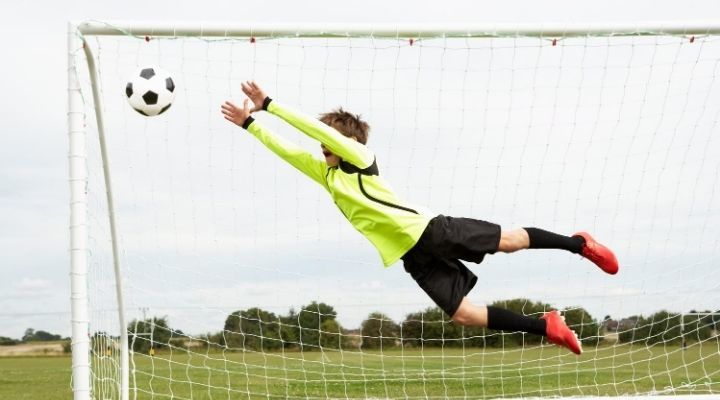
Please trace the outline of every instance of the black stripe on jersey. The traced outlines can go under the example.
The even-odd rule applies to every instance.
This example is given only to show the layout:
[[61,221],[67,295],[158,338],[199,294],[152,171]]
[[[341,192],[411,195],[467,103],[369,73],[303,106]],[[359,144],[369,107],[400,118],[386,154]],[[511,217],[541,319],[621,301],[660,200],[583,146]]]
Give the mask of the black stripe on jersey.
[[358,181],[359,187],[362,193],[370,200],[386,206],[406,211],[416,214],[420,214],[418,212],[412,209],[408,208],[388,202],[378,199],[368,194],[365,190],[362,181],[362,174],[358,174]]
[[358,173],[358,184],[361,191],[365,197],[375,202],[389,207],[399,209],[416,214],[420,214],[418,212],[412,209],[388,202],[374,197],[367,193],[362,182],[362,175],[375,176],[379,176],[379,171],[375,158],[372,165],[364,169],[361,169],[354,165],[341,160],[339,166],[342,171],[348,174]]
[[345,160],[340,160],[339,166],[342,171],[349,174],[357,173],[361,175],[379,175],[379,171],[375,158],[372,164],[368,167],[364,169],[360,169],[360,168],[350,163],[343,161]]

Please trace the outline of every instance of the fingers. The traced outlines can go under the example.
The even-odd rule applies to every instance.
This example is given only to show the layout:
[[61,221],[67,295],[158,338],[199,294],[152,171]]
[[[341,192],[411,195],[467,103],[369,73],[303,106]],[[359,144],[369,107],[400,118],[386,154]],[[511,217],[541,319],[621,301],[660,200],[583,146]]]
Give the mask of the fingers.
[[246,120],[250,116],[251,112],[249,104],[249,99],[244,99],[242,104],[242,108],[227,100],[224,104],[221,104],[221,112],[225,119],[238,125],[242,126],[242,122]]
[[244,93],[248,96],[250,96],[252,92],[252,87],[245,82],[242,82],[241,84],[241,88],[243,92]]
[[261,87],[253,80],[254,81],[250,81],[250,84],[254,91],[255,95],[264,100],[264,99],[266,96]]
[[225,103],[221,105],[221,108],[224,110],[232,111],[238,109],[238,107],[233,103],[229,101],[226,101]]
[[255,83],[251,81],[247,81],[240,84],[243,92],[249,97],[253,97],[252,96],[257,90],[256,85],[253,84]]
[[[257,105],[255,98],[262,93],[258,88],[254,81],[241,82],[241,88],[243,92],[248,98],[244,99],[241,107],[229,101],[225,101],[225,103],[221,104],[221,112],[227,120],[237,123],[239,119],[243,120],[252,113],[261,109],[262,107]],[[249,106],[252,104],[253,107]]]
[[232,121],[234,120],[234,114],[230,112],[223,109],[221,111],[225,119]]
[[254,80],[250,81],[242,82],[241,85],[242,90],[246,95],[252,99],[254,95],[255,96],[258,96],[262,94],[262,90],[257,83]]
[[226,101],[225,103],[221,105],[221,112],[226,120],[236,123],[236,121],[237,115],[239,110],[237,106],[229,101]]

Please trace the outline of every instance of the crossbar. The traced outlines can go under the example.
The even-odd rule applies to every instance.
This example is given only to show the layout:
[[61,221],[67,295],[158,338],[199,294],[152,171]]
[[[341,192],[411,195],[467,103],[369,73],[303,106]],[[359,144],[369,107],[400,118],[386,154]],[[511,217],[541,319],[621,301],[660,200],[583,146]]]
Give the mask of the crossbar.
[[558,38],[563,37],[608,36],[694,35],[720,34],[720,20],[680,22],[676,21],[631,23],[563,23],[443,25],[435,24],[400,24],[396,25],[378,24],[312,24],[224,23],[164,22],[144,22],[140,23],[87,21],[77,23],[78,29],[83,35],[115,36],[120,35],[163,37],[192,36],[209,38],[236,37],[295,37],[318,38],[370,37],[377,38],[435,38],[440,37],[475,38],[526,37]]

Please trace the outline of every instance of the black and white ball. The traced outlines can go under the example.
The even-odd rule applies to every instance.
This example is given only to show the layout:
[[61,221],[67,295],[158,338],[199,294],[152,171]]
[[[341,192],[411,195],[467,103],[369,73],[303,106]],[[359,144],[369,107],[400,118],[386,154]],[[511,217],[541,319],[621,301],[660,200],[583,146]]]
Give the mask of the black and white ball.
[[175,84],[172,78],[168,72],[156,66],[146,66],[140,68],[131,76],[126,85],[125,92],[128,101],[132,108],[139,113],[146,116],[154,116],[164,113],[172,104],[174,98]]

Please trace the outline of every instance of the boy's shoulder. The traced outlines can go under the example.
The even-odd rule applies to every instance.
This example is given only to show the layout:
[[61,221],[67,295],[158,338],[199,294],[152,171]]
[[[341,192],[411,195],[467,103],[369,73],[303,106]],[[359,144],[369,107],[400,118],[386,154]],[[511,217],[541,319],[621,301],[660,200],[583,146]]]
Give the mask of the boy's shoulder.
[[373,161],[371,165],[365,168],[361,168],[355,165],[343,160],[341,160],[338,166],[340,170],[348,174],[353,174],[357,173],[361,175],[369,175],[367,176],[379,175],[379,170],[376,157],[373,154]]

